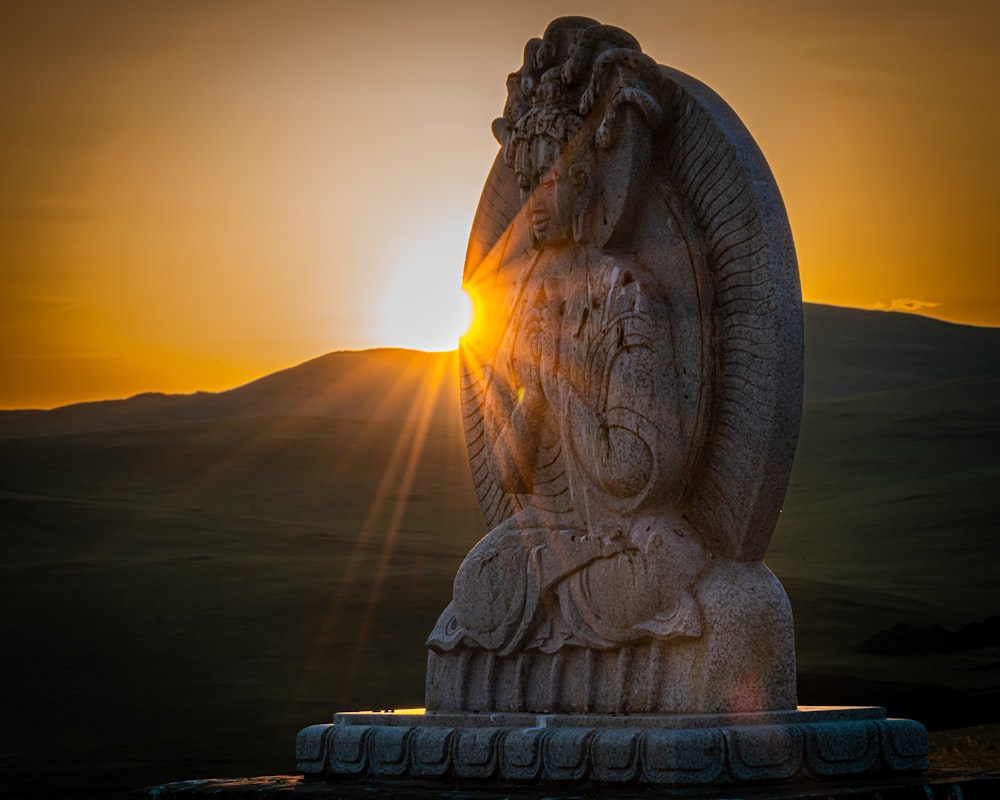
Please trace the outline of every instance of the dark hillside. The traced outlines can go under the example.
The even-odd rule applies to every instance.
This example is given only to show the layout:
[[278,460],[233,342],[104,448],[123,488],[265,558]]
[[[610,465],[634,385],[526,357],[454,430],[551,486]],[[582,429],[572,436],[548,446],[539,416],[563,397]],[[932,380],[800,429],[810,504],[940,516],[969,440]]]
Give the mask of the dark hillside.
[[399,422],[414,413],[413,404],[431,401],[431,413],[436,422],[458,418],[456,352],[436,353],[398,349],[333,352],[221,393],[200,392],[188,395],[142,394],[126,399],[75,404],[46,411],[40,410],[0,411],[0,438],[6,438],[160,426],[181,422],[213,420],[238,417],[290,415]]
[[806,367],[805,401],[844,397],[865,392],[916,388],[943,381],[1000,373],[1000,329],[958,325],[912,314],[864,310],[805,303]]
[[[389,349],[329,353],[225,392],[186,395],[142,394],[128,399],[77,404],[50,410],[0,411],[0,438],[139,427],[240,416],[299,415],[357,419],[402,420],[408,415],[410,404],[425,384],[441,386],[434,408],[435,419],[441,422],[458,414],[456,354]],[[806,364],[806,401],[837,398],[865,392],[915,388],[953,379],[1000,373],[1000,329],[956,325],[915,315],[805,304]]]

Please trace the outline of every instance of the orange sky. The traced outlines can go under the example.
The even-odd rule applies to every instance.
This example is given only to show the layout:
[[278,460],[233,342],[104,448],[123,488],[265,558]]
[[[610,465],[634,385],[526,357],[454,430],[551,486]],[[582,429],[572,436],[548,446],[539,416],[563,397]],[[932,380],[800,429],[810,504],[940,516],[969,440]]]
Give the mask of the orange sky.
[[0,6],[0,408],[40,407],[137,393],[223,389],[331,350],[387,345],[441,349],[453,346],[465,241],[483,181],[497,148],[488,126],[503,108],[506,74],[520,65],[522,45],[557,15],[583,13],[632,31],[650,55],[707,82],[735,108],[760,144],[781,187],[795,234],[806,300],[865,307],[905,305],[947,320],[1000,326],[1000,280],[990,242],[998,229],[1000,170],[1000,4],[993,2],[802,2],[798,0],[598,3],[515,0],[507,3],[254,0],[28,0]]

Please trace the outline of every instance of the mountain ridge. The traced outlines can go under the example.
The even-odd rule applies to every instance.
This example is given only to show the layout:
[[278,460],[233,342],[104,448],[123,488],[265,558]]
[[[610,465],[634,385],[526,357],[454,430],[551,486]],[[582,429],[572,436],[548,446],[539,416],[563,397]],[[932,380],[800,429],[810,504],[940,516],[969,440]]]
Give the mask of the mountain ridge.
[[[224,391],[183,394],[144,392],[128,398],[77,403],[50,409],[0,410],[0,438],[146,427],[185,421],[272,415],[294,415],[391,420],[405,419],[422,387],[436,390],[433,419],[444,422],[458,413],[457,351],[429,352],[399,348],[332,351]],[[949,380],[1000,372],[1000,329],[960,325],[914,314],[867,310],[808,303],[804,306],[806,345],[806,402],[894,389],[913,388]]]
[[[399,421],[409,416],[413,399],[428,388],[434,390],[434,418],[443,419],[458,413],[456,351],[435,353],[397,348],[379,348],[370,350],[330,352],[222,392],[197,392],[190,394],[141,393],[128,398],[85,402],[44,410],[20,410],[0,411],[0,438],[91,432],[255,416],[295,415]],[[455,391],[440,391],[451,369]]]

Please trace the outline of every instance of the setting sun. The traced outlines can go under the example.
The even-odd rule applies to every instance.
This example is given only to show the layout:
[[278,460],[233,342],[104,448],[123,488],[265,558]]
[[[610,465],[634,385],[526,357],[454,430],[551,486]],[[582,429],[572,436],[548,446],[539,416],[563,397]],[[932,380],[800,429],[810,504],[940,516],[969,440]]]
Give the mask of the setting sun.
[[460,228],[458,223],[437,225],[403,238],[377,308],[376,338],[379,345],[434,351],[455,350],[458,346],[458,341],[468,328],[472,318],[472,305],[469,297],[459,286],[467,234],[464,220]]

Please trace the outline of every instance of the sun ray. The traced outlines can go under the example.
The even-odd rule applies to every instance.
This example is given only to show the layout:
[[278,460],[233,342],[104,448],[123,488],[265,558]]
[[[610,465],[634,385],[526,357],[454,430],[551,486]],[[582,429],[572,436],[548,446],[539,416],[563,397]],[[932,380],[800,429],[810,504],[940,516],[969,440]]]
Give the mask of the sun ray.
[[[326,613],[313,638],[313,645],[302,669],[298,695],[307,676],[320,668],[323,653],[348,599],[352,596],[370,541],[380,533],[385,532],[376,567],[375,578],[370,587],[365,614],[355,635],[355,648],[345,687],[345,696],[349,696],[366,647],[371,626],[394,549],[408,494],[418,467],[435,406],[445,379],[446,370],[455,364],[453,359],[436,359],[430,371],[423,373],[418,391],[414,392],[403,425],[370,503],[365,517],[348,557],[336,592],[331,599]],[[397,495],[387,524],[383,527],[378,523],[393,493]]]
[[358,633],[354,652],[346,682],[348,692],[352,691],[368,640],[372,624],[381,596],[382,590],[414,479],[419,466],[435,404],[444,381],[443,364],[439,363],[429,376],[420,395],[414,401],[420,404],[409,441],[409,451],[400,481],[396,499],[386,530],[382,548],[371,587],[368,604]]

